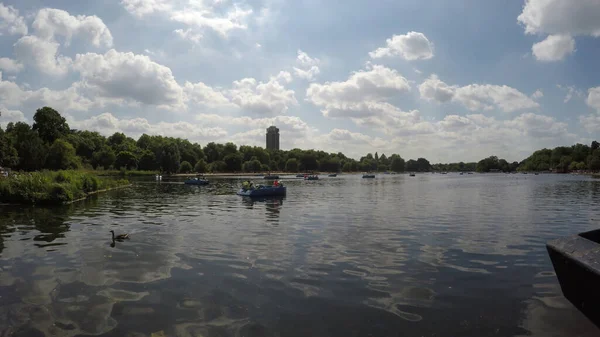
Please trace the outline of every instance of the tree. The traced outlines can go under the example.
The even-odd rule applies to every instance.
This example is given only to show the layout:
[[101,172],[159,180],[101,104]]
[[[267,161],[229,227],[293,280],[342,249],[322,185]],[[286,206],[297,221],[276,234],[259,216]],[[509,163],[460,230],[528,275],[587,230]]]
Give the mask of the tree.
[[178,148],[176,144],[171,142],[163,146],[161,153],[160,160],[161,169],[168,173],[173,173],[178,171],[180,164],[180,154]]
[[390,169],[394,172],[404,172],[405,168],[405,160],[397,154],[393,154],[390,158],[391,160]]
[[132,170],[137,169],[138,163],[138,161],[136,157],[132,152],[126,151],[122,151],[117,154],[114,166],[119,169],[124,168],[130,170]]
[[289,172],[297,172],[298,170],[299,164],[297,159],[295,158],[290,158],[292,159],[288,159],[285,166],[285,170]]
[[33,118],[34,122],[32,127],[33,131],[37,131],[40,137],[44,142],[52,144],[57,139],[68,134],[70,129],[64,117],[63,117],[55,110],[49,107],[45,107],[36,110]]
[[70,143],[65,140],[61,139],[56,139],[50,148],[45,166],[51,169],[57,170],[72,169],[77,169],[80,165],[80,159],[76,156],[76,152],[74,147]]
[[599,148],[600,148],[600,143],[596,142],[598,141],[593,141],[591,144],[591,150],[593,151]]
[[157,162],[155,154],[151,151],[147,150],[144,150],[141,155],[138,164],[138,169],[143,170],[150,170],[148,171],[156,170],[160,167],[159,166]]
[[218,160],[209,164],[209,171],[214,172],[225,172],[227,168],[227,164],[223,161]]
[[203,151],[206,157],[208,163],[211,163],[220,159],[221,157],[222,149],[221,151],[222,145],[220,144],[216,144],[213,142],[209,142],[203,149]]
[[261,165],[262,165],[260,161],[256,159],[253,160],[244,162],[243,166],[243,170],[246,172],[256,172],[261,170]]
[[39,136],[37,131],[34,131],[28,124],[21,122],[9,123],[6,128],[5,137],[9,140],[11,145],[16,149],[19,158],[16,168],[20,170],[30,171],[39,170],[44,167],[48,153],[48,147]]
[[318,168],[318,163],[317,158],[314,152],[315,151],[310,150],[303,154],[303,155],[300,160],[300,165],[302,169],[306,171],[310,171],[317,170]]
[[226,165],[226,170],[229,172],[236,172],[241,170],[242,168],[242,162],[243,158],[241,154],[239,153],[231,153],[222,158]]
[[180,173],[188,173],[192,172],[192,168],[191,164],[187,161],[182,161],[184,162],[181,162],[179,170]]
[[19,161],[18,151],[10,144],[10,140],[4,134],[4,133],[0,127],[0,166],[5,167],[10,167],[12,168],[17,166]]
[[201,159],[197,161],[194,167],[194,171],[198,173],[203,173],[207,172],[207,164],[204,159]]
[[92,165],[97,169],[101,167],[107,169],[111,167],[114,163],[116,159],[116,156],[114,152],[111,147],[105,145],[98,151],[93,154],[92,161]]

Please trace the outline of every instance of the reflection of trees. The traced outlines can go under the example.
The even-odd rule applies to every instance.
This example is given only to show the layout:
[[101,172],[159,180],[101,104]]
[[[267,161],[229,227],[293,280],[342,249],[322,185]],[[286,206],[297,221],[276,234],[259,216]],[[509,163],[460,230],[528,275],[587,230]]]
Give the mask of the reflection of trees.
[[[65,233],[69,231],[70,225],[66,222],[75,207],[79,204],[57,207],[40,207],[9,205],[0,206],[0,253],[4,250],[4,238],[10,238],[11,234],[17,232],[24,234],[32,230],[36,230],[40,233],[35,235],[33,240],[44,242],[35,245],[39,247],[45,247],[49,245],[57,245],[50,243],[57,239],[65,237]],[[84,204],[95,204],[95,198],[84,202]]]

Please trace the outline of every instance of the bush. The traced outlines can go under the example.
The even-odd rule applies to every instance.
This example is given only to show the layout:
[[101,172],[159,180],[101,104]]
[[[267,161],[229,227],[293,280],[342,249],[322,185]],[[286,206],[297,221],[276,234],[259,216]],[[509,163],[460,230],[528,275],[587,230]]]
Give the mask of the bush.
[[129,184],[128,180],[116,180],[108,178],[100,178],[94,174],[78,171],[60,171],[56,172],[46,171],[41,172],[23,173],[17,173],[8,177],[0,180],[0,202],[35,204],[61,204],[85,197],[90,193],[103,189],[106,189]]
[[194,171],[198,173],[205,173],[207,170],[207,166],[206,162],[202,159],[201,159],[197,161],[194,167]]
[[180,165],[179,172],[182,173],[188,173],[192,172],[192,168],[191,164],[187,161],[183,161]]

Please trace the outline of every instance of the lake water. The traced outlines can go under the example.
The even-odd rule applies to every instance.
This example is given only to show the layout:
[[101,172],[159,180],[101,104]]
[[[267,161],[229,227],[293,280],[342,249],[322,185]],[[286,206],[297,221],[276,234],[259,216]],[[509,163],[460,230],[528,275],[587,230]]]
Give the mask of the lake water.
[[[380,175],[371,181],[352,174],[316,181],[284,180],[289,192],[285,199],[251,200],[234,195],[239,179],[214,179],[212,186],[185,186],[180,182],[137,181],[132,188],[114,191],[68,207],[50,208],[0,206],[0,336],[71,336],[92,334],[106,336],[569,336],[598,336],[600,331],[563,298],[545,248],[547,240],[600,227],[600,181],[585,177],[564,175],[492,175],[424,174],[413,177],[406,175]],[[110,231],[131,233],[131,240],[111,245]]]

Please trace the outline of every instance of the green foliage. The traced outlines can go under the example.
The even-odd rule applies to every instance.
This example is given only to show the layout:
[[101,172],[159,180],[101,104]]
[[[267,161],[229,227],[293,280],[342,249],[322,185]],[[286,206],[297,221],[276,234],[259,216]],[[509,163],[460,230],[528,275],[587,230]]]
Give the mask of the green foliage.
[[206,173],[208,168],[207,165],[207,164],[204,159],[201,159],[197,161],[194,167],[194,171],[198,173]]
[[80,167],[80,158],[76,156],[76,152],[74,147],[70,143],[65,140],[61,139],[56,139],[50,148],[46,162],[46,167],[55,170],[76,169]]
[[117,168],[124,168],[130,170],[136,169],[138,165],[138,162],[136,157],[132,152],[126,151],[120,151],[116,157],[116,158],[114,166]]
[[289,172],[298,172],[299,164],[298,160],[295,158],[291,158],[289,159],[288,159],[285,166],[285,170]]
[[138,164],[138,169],[143,170],[158,170],[159,167],[156,159],[156,155],[152,152],[148,150],[144,150],[141,155]]
[[225,172],[227,169],[227,164],[223,161],[218,160],[218,161],[213,162],[208,165],[208,169],[209,171],[214,173],[217,172]]
[[70,129],[64,117],[63,117],[55,110],[49,107],[44,107],[37,110],[33,117],[34,121],[32,127],[33,131],[37,131],[41,139],[47,144],[51,144],[59,138],[68,134]]
[[244,162],[243,167],[242,167],[244,172],[257,172],[261,170],[261,167],[262,165],[260,161],[256,159],[253,160]]
[[94,153],[92,159],[92,165],[97,168],[101,167],[105,169],[112,167],[116,159],[115,153],[110,146],[103,146],[99,151]]
[[0,166],[4,167],[8,167],[12,168],[17,166],[19,159],[17,150],[12,146],[8,137],[4,133],[0,127]]
[[390,169],[394,172],[404,172],[405,168],[405,160],[400,156],[396,154],[393,154],[390,158],[391,163],[390,164]]
[[242,163],[243,157],[240,153],[234,153],[236,152],[228,154],[223,158],[223,160],[226,165],[226,171],[229,172],[236,172],[241,171],[242,167]]
[[187,161],[182,161],[184,162],[181,162],[179,170],[180,173],[188,173],[192,172],[192,168],[191,164]]
[[170,173],[174,173],[178,171],[180,163],[180,154],[176,144],[174,143],[167,143],[162,149],[160,157],[161,169],[165,172]]
[[40,171],[42,172],[22,173],[13,174],[7,178],[0,179],[0,202],[34,204],[61,204],[86,197],[88,194],[99,191],[129,184],[127,180],[116,180],[108,178],[103,179],[93,174],[79,171]]

